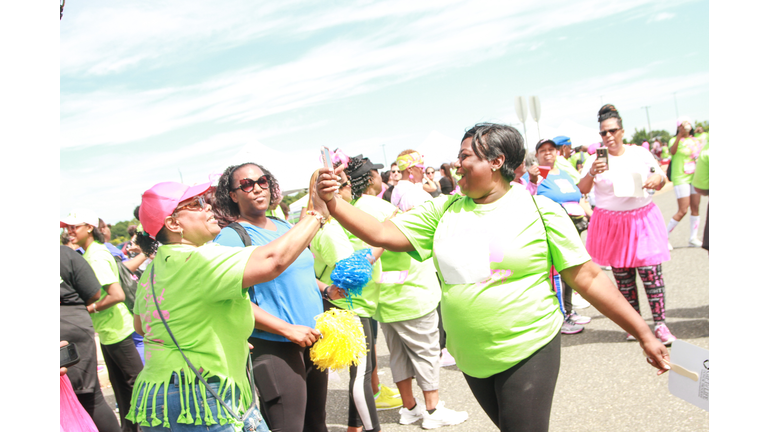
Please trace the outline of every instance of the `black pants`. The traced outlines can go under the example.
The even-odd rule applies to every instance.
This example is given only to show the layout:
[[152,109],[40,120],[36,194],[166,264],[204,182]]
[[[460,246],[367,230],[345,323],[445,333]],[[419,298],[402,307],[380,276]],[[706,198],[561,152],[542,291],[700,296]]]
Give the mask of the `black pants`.
[[111,384],[112,384],[119,411],[122,431],[127,432],[135,432],[139,430],[138,425],[131,422],[124,417],[130,412],[130,404],[134,383],[139,373],[143,368],[141,359],[130,334],[128,337],[118,343],[107,345],[101,344],[101,348]]
[[548,430],[551,407],[560,364],[560,349],[561,337],[559,331],[554,339],[526,359],[509,369],[487,378],[479,379],[465,375],[466,381],[478,402],[494,423],[502,432],[513,431],[539,432]]
[[321,372],[309,358],[309,349],[290,342],[279,342],[250,337],[249,342],[255,347],[251,351],[253,366],[253,375],[260,399],[260,410],[271,432],[327,432],[325,407],[327,396],[328,371]]
[[94,338],[94,332],[91,319],[84,305],[76,305],[72,306],[62,305],[60,309],[60,340],[65,340],[72,344],[76,345],[81,359],[78,363],[68,368],[67,375],[71,382],[74,391],[80,403],[93,420],[96,426],[100,432],[120,432],[120,424],[103,396],[98,379],[97,366],[97,353]]

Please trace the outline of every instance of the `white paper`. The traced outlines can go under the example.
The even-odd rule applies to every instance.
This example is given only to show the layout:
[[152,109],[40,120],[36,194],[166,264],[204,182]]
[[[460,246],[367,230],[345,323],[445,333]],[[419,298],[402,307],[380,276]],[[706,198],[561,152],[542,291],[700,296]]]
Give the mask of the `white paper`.
[[681,366],[690,371],[698,374],[698,380],[696,381],[672,371],[669,372],[669,381],[668,386],[670,393],[704,410],[709,411],[709,351],[685,342],[678,339],[672,343],[670,358],[672,363]]
[[613,173],[611,176],[611,180],[613,183],[615,197],[636,197],[641,198],[647,196],[647,194],[643,188],[644,181],[642,175],[639,173],[626,173],[617,174]]

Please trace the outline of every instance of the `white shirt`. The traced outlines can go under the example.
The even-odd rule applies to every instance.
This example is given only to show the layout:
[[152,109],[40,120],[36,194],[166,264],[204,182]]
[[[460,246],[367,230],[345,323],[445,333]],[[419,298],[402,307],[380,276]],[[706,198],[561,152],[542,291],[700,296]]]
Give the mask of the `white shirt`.
[[391,203],[399,208],[403,211],[407,211],[416,206],[432,198],[430,194],[424,191],[422,183],[413,183],[408,180],[400,180],[393,190],[391,197]]
[[[620,177],[630,176],[634,173],[639,173],[644,181],[653,174],[662,173],[657,161],[649,151],[642,147],[625,145],[625,152],[620,156],[608,155],[608,170],[594,177],[595,206],[604,210],[617,211],[627,211],[641,208],[652,202],[651,196],[646,192],[643,197],[617,197],[614,193],[613,182]],[[597,154],[589,156],[582,169],[581,178],[586,177],[596,159]],[[653,167],[655,172],[650,172]]]

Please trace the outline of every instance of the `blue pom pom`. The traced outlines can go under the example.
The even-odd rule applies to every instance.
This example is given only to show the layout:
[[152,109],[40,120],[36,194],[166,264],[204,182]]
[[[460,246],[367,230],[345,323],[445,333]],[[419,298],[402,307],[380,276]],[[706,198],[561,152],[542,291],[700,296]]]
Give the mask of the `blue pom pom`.
[[336,265],[331,275],[331,279],[334,284],[345,292],[345,295],[349,302],[350,308],[352,307],[351,296],[361,296],[363,287],[367,285],[371,279],[373,267],[369,261],[368,257],[372,255],[370,249],[362,249],[355,252],[349,257],[339,261]]

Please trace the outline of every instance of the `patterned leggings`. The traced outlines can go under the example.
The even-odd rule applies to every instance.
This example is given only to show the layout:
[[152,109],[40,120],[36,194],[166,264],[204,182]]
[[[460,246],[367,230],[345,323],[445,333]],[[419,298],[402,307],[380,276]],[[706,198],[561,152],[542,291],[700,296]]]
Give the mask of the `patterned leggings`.
[[644,286],[655,324],[662,323],[665,321],[665,287],[662,274],[661,264],[656,265],[633,268],[611,268],[619,289],[625,298],[639,314],[640,310],[638,299],[638,293],[636,283],[636,270],[638,271]]

